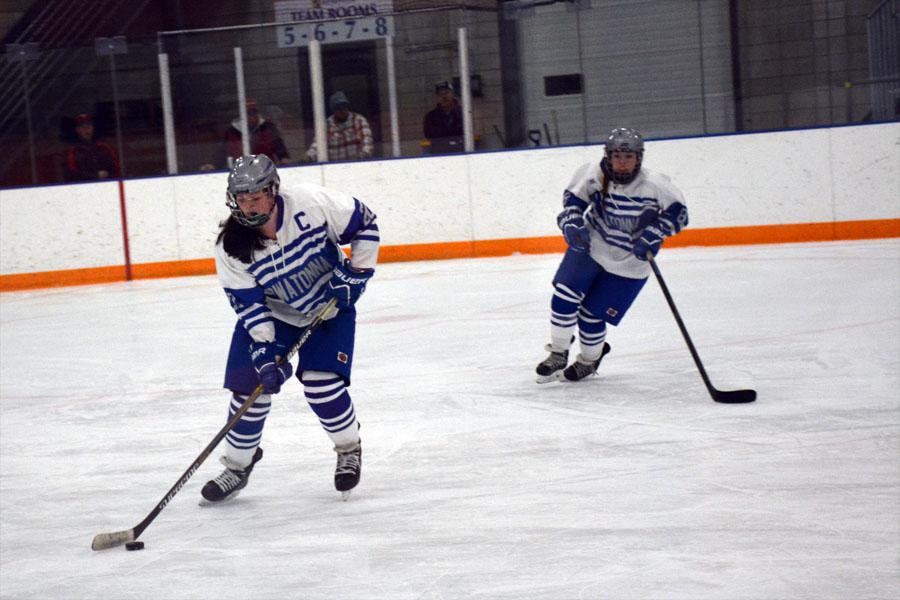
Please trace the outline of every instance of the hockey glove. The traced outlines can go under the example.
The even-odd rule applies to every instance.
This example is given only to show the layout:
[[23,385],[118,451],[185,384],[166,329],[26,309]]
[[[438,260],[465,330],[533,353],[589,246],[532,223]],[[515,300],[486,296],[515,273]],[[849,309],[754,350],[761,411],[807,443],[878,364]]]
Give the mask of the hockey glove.
[[374,274],[374,269],[356,269],[348,263],[335,266],[327,290],[329,298],[336,298],[338,309],[347,309],[355,303],[365,290],[367,282]]
[[634,244],[633,253],[638,259],[646,261],[648,252],[656,256],[662,243],[666,236],[660,229],[653,225],[649,225],[643,231],[641,236]]
[[277,358],[286,354],[285,347],[269,342],[253,342],[250,347],[252,362],[266,394],[277,394],[280,390],[281,385],[293,374],[293,368],[290,362],[284,362],[276,365]]
[[583,216],[576,210],[570,208],[563,211],[558,215],[557,219],[558,225],[562,231],[567,243],[574,251],[582,253],[590,249],[590,234],[585,226]]

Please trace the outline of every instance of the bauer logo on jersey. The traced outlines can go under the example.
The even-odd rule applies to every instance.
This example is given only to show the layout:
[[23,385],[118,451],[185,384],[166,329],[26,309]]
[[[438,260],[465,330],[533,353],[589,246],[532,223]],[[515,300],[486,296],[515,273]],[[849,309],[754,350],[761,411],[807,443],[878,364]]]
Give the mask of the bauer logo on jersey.
[[610,317],[615,317],[618,315],[619,311],[614,308],[611,307],[607,309],[606,314]]
[[349,359],[348,355],[345,353],[341,351],[340,350],[337,354],[337,360],[341,362],[342,363],[347,364]]

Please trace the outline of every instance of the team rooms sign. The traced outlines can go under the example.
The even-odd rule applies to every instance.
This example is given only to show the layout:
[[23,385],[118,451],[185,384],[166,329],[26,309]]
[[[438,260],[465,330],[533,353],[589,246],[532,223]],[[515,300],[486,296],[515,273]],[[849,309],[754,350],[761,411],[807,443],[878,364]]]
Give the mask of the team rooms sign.
[[381,38],[394,36],[393,17],[389,16],[393,9],[393,0],[358,1],[348,0],[285,0],[273,2],[277,22],[286,24],[277,27],[277,43],[280,48],[307,46],[312,39],[324,43],[337,43]]

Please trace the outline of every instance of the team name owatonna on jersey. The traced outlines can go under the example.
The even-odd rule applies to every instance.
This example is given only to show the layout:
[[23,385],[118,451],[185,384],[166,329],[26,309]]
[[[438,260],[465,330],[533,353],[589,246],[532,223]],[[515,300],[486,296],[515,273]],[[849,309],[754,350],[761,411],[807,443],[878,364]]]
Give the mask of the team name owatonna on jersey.
[[575,210],[583,214],[592,239],[590,254],[593,259],[610,272],[623,277],[644,278],[649,275],[649,268],[646,262],[638,259],[633,255],[634,243],[649,224],[660,226],[668,236],[677,233],[687,224],[687,211],[683,196],[667,176],[643,168],[635,179],[626,185],[610,182],[606,194],[602,193],[602,174],[596,163],[582,165],[574,174],[564,193],[563,203],[565,209]]
[[375,214],[361,202],[349,195],[310,184],[284,186],[275,201],[279,207],[276,240],[266,240],[262,249],[253,250],[249,265],[228,254],[221,241],[216,245],[215,256],[218,276],[233,308],[252,337],[258,341],[274,340],[273,318],[298,326],[305,326],[327,300],[325,291],[333,269],[344,256],[339,246],[350,244],[355,268],[375,268],[380,238]]

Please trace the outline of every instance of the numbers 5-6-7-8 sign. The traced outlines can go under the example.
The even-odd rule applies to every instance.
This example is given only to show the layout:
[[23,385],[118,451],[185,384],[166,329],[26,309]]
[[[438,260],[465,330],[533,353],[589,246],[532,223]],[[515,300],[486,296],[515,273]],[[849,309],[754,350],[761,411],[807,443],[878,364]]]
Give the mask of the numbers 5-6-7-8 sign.
[[355,18],[314,23],[296,23],[288,25],[282,25],[277,28],[278,46],[282,48],[306,46],[313,40],[323,43],[330,43],[347,42],[392,37],[394,34],[393,17],[387,16],[373,16],[369,17]]

